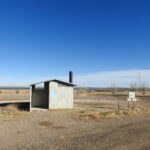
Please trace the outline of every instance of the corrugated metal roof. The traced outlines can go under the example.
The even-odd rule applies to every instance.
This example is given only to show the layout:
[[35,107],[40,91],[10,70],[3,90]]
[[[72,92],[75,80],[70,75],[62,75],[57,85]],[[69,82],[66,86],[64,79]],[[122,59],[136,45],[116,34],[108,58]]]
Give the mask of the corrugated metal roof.
[[71,86],[76,86],[76,85],[72,83],[59,80],[55,79],[51,79],[53,80],[48,80],[35,83],[33,83],[29,86],[31,86],[43,83],[50,82],[55,82],[66,85]]

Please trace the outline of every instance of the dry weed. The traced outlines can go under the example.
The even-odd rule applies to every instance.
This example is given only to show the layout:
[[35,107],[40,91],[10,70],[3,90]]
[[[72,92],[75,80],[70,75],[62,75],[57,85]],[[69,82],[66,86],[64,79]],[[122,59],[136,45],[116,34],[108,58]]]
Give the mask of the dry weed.
[[5,119],[14,118],[27,115],[28,114],[30,114],[24,111],[20,111],[17,105],[13,104],[6,106],[3,111],[2,107],[1,110],[0,118]]
[[52,128],[59,129],[64,129],[66,127],[62,125],[54,125],[56,126],[52,126]]
[[76,110],[78,109],[72,108],[59,108],[57,109],[47,109],[50,111],[65,111]]
[[16,118],[23,116],[25,116],[29,113],[23,112],[6,112],[8,113],[0,114],[0,118],[2,119],[6,119],[7,121],[7,119]]
[[135,110],[129,109],[123,109],[125,110],[121,110],[112,112],[101,112],[85,111],[79,111],[78,114],[78,119],[83,120],[97,120],[109,118],[117,118],[131,116],[135,116],[147,114],[150,114],[150,109],[144,109],[146,110],[140,109]]
[[24,94],[29,93],[29,90],[0,90],[0,94]]
[[[55,129],[64,129],[66,127],[62,125],[53,125],[53,123],[48,121],[45,121],[45,122],[40,122],[38,124],[41,125],[41,126],[50,127],[51,126],[52,128],[55,128]],[[53,126],[52,126],[53,125]]]
[[6,111],[17,112],[19,111],[18,105],[14,104],[9,104],[11,105],[8,105],[5,107]]
[[38,124],[42,126],[47,126],[47,127],[52,125],[52,123],[47,121],[48,122],[44,121],[46,122],[39,122]]

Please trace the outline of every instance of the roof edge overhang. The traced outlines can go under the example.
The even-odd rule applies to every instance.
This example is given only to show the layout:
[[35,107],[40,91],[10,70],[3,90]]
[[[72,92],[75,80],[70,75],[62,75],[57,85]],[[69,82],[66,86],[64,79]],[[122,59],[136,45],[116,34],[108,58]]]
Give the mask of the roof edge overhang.
[[39,84],[45,83],[48,82],[55,82],[66,85],[71,86],[77,86],[74,84],[69,82],[63,81],[56,79],[51,79],[53,80],[48,80],[34,83],[33,83],[28,86],[33,86]]

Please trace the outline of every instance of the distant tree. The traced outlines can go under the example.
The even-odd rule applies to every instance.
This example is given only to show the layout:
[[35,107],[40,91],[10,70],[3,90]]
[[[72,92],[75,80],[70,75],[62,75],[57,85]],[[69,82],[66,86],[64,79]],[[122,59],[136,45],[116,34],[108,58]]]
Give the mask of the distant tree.
[[139,89],[139,91],[142,86],[142,81],[140,73],[138,73],[138,79]]
[[143,96],[145,96],[147,91],[148,87],[147,87],[145,82],[143,82],[140,88],[142,92]]
[[116,84],[114,83],[112,84],[111,85],[111,90],[112,94],[116,94],[117,90]]
[[135,92],[138,90],[138,86],[137,83],[131,83],[130,87],[132,91],[136,91]]

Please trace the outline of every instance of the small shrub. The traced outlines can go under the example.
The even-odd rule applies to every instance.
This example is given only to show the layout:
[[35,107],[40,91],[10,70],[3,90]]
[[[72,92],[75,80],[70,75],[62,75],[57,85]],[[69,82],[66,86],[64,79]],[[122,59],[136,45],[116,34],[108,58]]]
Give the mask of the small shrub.
[[124,109],[122,110],[111,112],[94,112],[90,111],[82,112],[80,111],[78,115],[80,115],[77,117],[81,120],[97,120],[109,118],[116,118],[129,116],[133,116],[145,114],[149,114],[150,113],[150,109],[143,110],[141,109],[134,109],[136,110],[128,109]]
[[19,111],[18,105],[16,104],[9,104],[11,105],[7,105],[5,109],[10,111],[15,112]]
[[19,94],[19,92],[20,91],[16,90],[16,94]]
[[43,122],[39,122],[38,124],[42,126],[51,126],[53,124],[50,122],[45,122],[47,121]]

